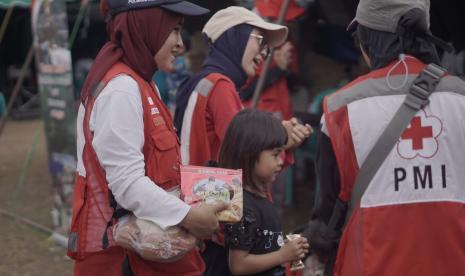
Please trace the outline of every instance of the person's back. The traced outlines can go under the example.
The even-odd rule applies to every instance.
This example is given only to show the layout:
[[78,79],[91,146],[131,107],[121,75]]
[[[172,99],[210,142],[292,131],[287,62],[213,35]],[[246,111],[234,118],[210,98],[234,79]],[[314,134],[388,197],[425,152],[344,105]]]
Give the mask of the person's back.
[[[347,219],[335,258],[334,275],[462,275],[465,252],[464,192],[465,184],[461,181],[465,175],[460,165],[465,159],[461,150],[465,129],[461,119],[465,105],[465,83],[456,77],[446,75],[442,77],[427,105],[417,112],[379,168],[361,198],[360,208],[356,207]],[[362,53],[373,71],[355,80],[325,99],[323,123],[320,151],[327,154],[319,158],[317,167],[322,187],[315,209],[315,219],[306,232],[315,251],[331,249],[338,239],[335,234],[344,223],[346,212],[343,207],[350,200],[356,177],[367,156],[403,102],[415,79],[428,63],[439,63],[428,27],[427,13],[430,1],[365,1],[361,0],[354,22],[358,23],[356,34]],[[331,238],[324,237],[324,233],[330,233]]]
[[[342,237],[335,270],[343,275],[357,275],[363,267],[363,275],[457,275],[460,265],[465,259],[465,239],[460,239],[458,233],[465,233],[465,223],[459,219],[464,216],[465,191],[465,183],[460,180],[465,178],[465,171],[459,168],[465,161],[465,156],[461,150],[465,131],[465,126],[460,115],[465,108],[465,83],[455,77],[445,76],[435,91],[430,97],[430,104],[417,113],[379,169],[362,198],[359,210],[355,211]],[[351,127],[347,130],[342,130],[331,122],[327,122],[328,131],[345,140],[342,144],[333,139],[334,147],[344,147],[345,158],[338,165],[345,168],[341,173],[343,181],[339,197],[348,199],[350,195],[349,188],[369,152],[384,130],[405,98],[414,78],[425,65],[413,57],[407,56],[406,62],[411,73],[405,86],[394,95],[386,85],[385,75],[395,64],[373,72],[364,79],[355,82],[328,98],[326,108],[330,119],[343,113],[343,123]],[[404,66],[397,66],[390,79],[396,81],[403,78]],[[348,147],[347,139],[351,139],[353,147]],[[349,99],[357,93],[357,100]],[[412,255],[417,261],[413,264]]]

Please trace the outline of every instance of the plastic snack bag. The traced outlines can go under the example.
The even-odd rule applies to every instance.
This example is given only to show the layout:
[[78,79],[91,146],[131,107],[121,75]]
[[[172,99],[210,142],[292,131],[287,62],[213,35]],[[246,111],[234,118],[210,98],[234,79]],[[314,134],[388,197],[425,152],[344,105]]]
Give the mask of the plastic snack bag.
[[242,217],[243,207],[242,178],[242,170],[235,170],[219,168],[194,166],[181,166],[181,194],[187,204],[194,206],[201,203],[211,204],[220,201],[222,201],[230,204],[228,208],[218,213],[218,219],[223,222],[236,222],[240,221]]
[[137,218],[133,215],[129,215],[120,219],[113,229],[113,236],[116,244],[127,249],[134,251],[140,255],[143,259],[158,262],[173,262],[179,260],[188,252],[195,248],[197,242],[196,238],[180,227],[170,227],[164,230],[153,222]]

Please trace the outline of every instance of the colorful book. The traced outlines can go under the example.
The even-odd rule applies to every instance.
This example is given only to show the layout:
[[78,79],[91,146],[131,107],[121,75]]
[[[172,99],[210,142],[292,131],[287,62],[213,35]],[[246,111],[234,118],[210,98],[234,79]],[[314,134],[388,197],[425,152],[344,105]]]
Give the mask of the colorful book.
[[185,202],[191,206],[195,206],[202,203],[211,204],[221,201],[230,204],[227,209],[218,213],[219,220],[225,222],[237,222],[241,220],[242,216],[243,204],[242,181],[242,170],[234,170],[221,168],[194,166],[181,166],[181,194]]

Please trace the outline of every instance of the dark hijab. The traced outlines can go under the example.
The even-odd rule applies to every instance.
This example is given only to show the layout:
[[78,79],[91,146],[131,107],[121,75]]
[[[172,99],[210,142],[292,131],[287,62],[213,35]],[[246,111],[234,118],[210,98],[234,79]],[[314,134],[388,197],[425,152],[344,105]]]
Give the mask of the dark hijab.
[[[123,62],[147,81],[151,81],[153,75],[157,69],[154,58],[155,54],[159,51],[172,31],[176,26],[182,20],[182,16],[157,7],[152,8],[132,10],[118,14],[107,23],[107,32],[110,40],[102,47],[95,60],[82,89],[81,97],[81,101],[85,100],[87,96],[97,85],[112,65],[119,61]],[[101,1],[101,9],[104,16],[108,16],[108,9],[105,1]]]
[[177,130],[179,136],[181,132],[182,122],[189,98],[199,81],[211,73],[219,73],[226,76],[231,79],[235,86],[237,91],[246,83],[247,76],[242,67],[242,58],[253,28],[252,26],[246,24],[243,24],[232,27],[225,32],[212,44],[210,42],[210,51],[200,71],[182,83],[178,90],[176,97],[176,109],[175,113],[174,124]]

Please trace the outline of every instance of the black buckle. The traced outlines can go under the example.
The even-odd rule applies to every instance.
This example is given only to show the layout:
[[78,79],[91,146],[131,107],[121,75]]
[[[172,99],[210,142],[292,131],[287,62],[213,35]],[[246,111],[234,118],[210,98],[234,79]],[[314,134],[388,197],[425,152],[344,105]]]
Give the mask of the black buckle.
[[418,110],[423,108],[429,104],[429,97],[431,93],[433,93],[437,85],[442,77],[446,72],[446,70],[434,64],[429,64],[420,74],[414,81],[407,95],[407,98],[405,102],[406,105],[414,109]]

